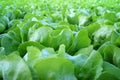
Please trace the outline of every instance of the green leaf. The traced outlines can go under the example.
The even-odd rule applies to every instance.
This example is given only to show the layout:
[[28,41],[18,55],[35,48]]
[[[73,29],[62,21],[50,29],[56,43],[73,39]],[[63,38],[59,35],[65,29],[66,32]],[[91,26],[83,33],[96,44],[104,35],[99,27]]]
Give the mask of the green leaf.
[[30,45],[32,46],[27,46],[27,52],[24,57],[25,61],[27,61],[30,66],[33,67],[36,62],[41,60],[53,57],[57,57],[56,53],[53,48],[45,48],[41,50],[37,47],[35,46]]
[[74,65],[75,69],[75,74],[77,77],[78,79],[79,77],[79,73],[81,73],[80,70],[83,66],[88,58],[89,57],[84,54],[77,54],[79,55],[71,56],[70,55],[64,56],[71,61]]
[[110,76],[114,78],[111,80],[119,80],[120,78],[119,73],[120,75],[120,69],[117,67],[107,62],[104,62],[103,69],[103,70],[109,74],[106,74]]
[[20,42],[17,41],[13,38],[7,34],[6,34],[2,37],[1,42],[1,46],[5,48],[6,53],[9,54],[14,51],[18,49],[17,48],[20,43]]
[[49,34],[52,30],[52,28],[48,27],[41,27],[37,29],[31,34],[29,32],[29,36],[27,37],[29,37],[29,41],[35,41],[39,42],[44,45],[47,46],[49,46],[49,42],[50,38],[49,40]]
[[115,46],[113,45],[108,45],[104,48],[103,53],[104,51],[104,55],[103,59],[108,62],[113,63],[113,59],[114,51]]
[[43,58],[56,57],[57,56],[55,50],[52,48],[45,48],[41,50],[42,56]]
[[24,22],[20,24],[19,25],[19,26],[21,30],[20,29],[21,32],[21,34],[22,42],[28,41],[27,40],[31,37],[27,34],[29,34],[29,30],[30,28],[35,26],[35,28],[38,28],[38,26],[42,25],[35,21],[26,21],[28,22]]
[[88,31],[89,36],[92,37],[92,34],[94,34],[94,32],[98,30],[100,27],[101,26],[97,23],[92,23],[94,24],[91,24],[86,27]]
[[110,41],[108,41],[106,42],[99,47],[98,50],[102,56],[103,58],[104,56],[104,48],[109,45],[111,45]]
[[115,13],[111,12],[105,12],[103,16],[103,18],[110,20],[114,22],[117,21],[117,17]]
[[2,69],[2,76],[4,80],[24,80],[22,79],[27,80],[32,80],[32,76],[30,71],[27,65],[24,61],[24,60],[20,58],[17,54],[19,53],[16,52],[11,53],[10,55],[6,56],[1,60],[0,61],[0,66]]
[[0,19],[0,23],[4,25],[5,28],[7,28],[9,20],[8,21],[8,17],[4,16],[1,16]]
[[1,22],[0,24],[0,33],[4,32],[5,28],[5,27]]
[[102,73],[97,80],[106,80],[107,77],[107,80],[119,80],[119,79],[115,77],[115,76],[110,73],[106,71],[102,72]]
[[44,46],[37,42],[30,41],[26,41],[26,42],[20,44],[18,48],[19,53],[20,51],[20,56],[24,57],[23,56],[27,53],[27,47],[30,46],[34,46],[40,49],[41,50],[46,47],[44,47]]
[[[75,38],[75,42],[77,42],[76,45],[76,49],[78,49],[86,47],[90,45],[91,41],[88,36],[88,32],[84,29],[83,29],[79,31]],[[83,35],[84,35],[84,36],[83,37]]]
[[89,56],[92,51],[93,51],[93,46],[91,46],[93,45],[89,46],[85,48],[83,48],[76,52],[75,55],[80,54],[84,54],[88,56]]
[[116,66],[120,68],[120,56],[119,58],[120,54],[120,48],[116,47],[114,49],[113,62]]
[[62,44],[64,44],[66,47],[67,50],[72,43],[73,39],[73,35],[71,30],[67,29],[63,29],[61,30],[54,30],[50,33],[49,37],[50,35],[50,46],[54,48],[56,49],[54,50],[58,49],[58,47]]
[[15,19],[15,15],[12,10],[9,10],[5,13],[9,20],[11,20]]
[[0,47],[0,57],[4,55],[5,55],[5,49],[2,47]]
[[[82,48],[84,48],[88,46],[90,46],[91,42],[90,38],[88,37],[88,33],[86,29],[81,29],[75,36],[74,41],[73,39],[73,43],[70,47],[67,52],[71,53],[72,52],[76,51]],[[84,35],[84,36],[83,37],[83,35]]]
[[67,15],[67,19],[69,23],[75,25],[75,24],[78,25],[79,23],[79,15],[74,13],[69,13],[71,14]]
[[62,43],[59,47],[59,49],[57,53],[57,56],[60,57],[65,57],[66,52],[65,51],[65,45],[63,44]]
[[72,63],[68,60],[63,58],[50,58],[40,61],[36,62],[35,66],[34,67],[36,73],[39,77],[40,80],[77,80],[75,76],[74,75],[74,67]]
[[114,26],[108,25],[102,25],[101,29],[100,27],[96,32],[95,31],[93,35],[94,39],[93,37],[93,43],[96,44],[96,43],[100,45],[110,40],[112,32],[113,32],[114,28]]
[[1,42],[1,46],[5,48],[6,53],[9,54],[14,51],[17,50],[18,47],[21,42],[20,29],[17,27],[12,30],[8,31],[8,33],[7,33],[2,36]]
[[99,76],[101,74],[103,61],[101,56],[99,52],[95,51],[92,51],[90,55],[82,67],[81,69],[80,67],[80,71],[78,75],[78,79],[86,80],[90,79],[88,80],[96,80]]
[[114,31],[113,31],[111,35],[111,40],[110,40],[112,44],[117,45],[115,46],[120,46],[120,34],[118,32]]

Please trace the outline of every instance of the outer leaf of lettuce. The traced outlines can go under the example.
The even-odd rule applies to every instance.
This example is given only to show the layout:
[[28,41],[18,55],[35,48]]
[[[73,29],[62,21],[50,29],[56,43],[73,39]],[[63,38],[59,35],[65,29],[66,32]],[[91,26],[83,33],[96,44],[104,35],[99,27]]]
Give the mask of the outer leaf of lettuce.
[[[8,25],[9,19],[8,21],[8,17],[4,16],[0,16],[0,23],[4,25],[4,29],[6,29]],[[2,26],[1,25],[1,27],[2,27]]]
[[[1,46],[5,48],[6,53],[9,54],[14,51],[18,49],[17,48],[20,43],[20,42],[17,41],[13,38],[7,34],[3,36],[1,42]],[[7,44],[7,45],[6,46],[6,44]]]
[[[60,49],[58,52],[58,54],[56,54],[56,52],[52,49],[54,48],[45,48],[40,51],[37,47],[32,46],[28,46],[27,49],[27,54],[24,56],[25,62],[26,60],[31,69],[34,79],[41,80],[65,80],[67,79],[72,80],[76,80],[75,76],[74,75],[74,67],[72,63],[70,63],[72,62],[68,60],[67,57],[64,56],[60,56],[60,54],[63,55],[62,54],[64,55],[63,51],[62,53]],[[63,49],[63,46],[60,47]],[[69,69],[68,67],[69,65]]]
[[[78,42],[76,44],[76,48],[74,49],[78,50],[78,49],[86,47],[90,45],[91,41],[88,36],[88,32],[84,29],[83,30],[79,30],[81,31],[76,35],[75,40],[74,42]],[[83,37],[83,35],[84,35],[84,36]]]
[[114,45],[110,43],[104,43],[98,50],[101,54],[104,60],[105,61],[106,61],[117,66],[118,67],[120,67],[120,58],[119,57],[120,53],[119,55],[120,49]]
[[4,32],[5,28],[5,27],[1,22],[0,24],[0,33]]
[[92,34],[100,28],[100,25],[98,23],[95,23],[91,24],[86,27],[88,31],[89,36],[92,37]]
[[120,48],[116,47],[114,49],[113,62],[116,66],[120,68]]
[[117,17],[115,13],[111,12],[105,12],[103,16],[103,18],[107,19],[113,22],[117,21]]
[[4,59],[3,57],[1,61],[0,59],[0,68],[2,68],[2,75],[4,80],[32,80],[32,76],[30,71],[27,65],[24,61],[24,60],[20,58],[17,54],[19,53],[15,52],[13,53],[9,54],[11,55],[5,56],[4,55]]
[[[88,38],[88,33],[86,29],[82,29],[77,33],[76,33],[72,44],[68,50],[67,52],[72,53],[73,53],[78,50],[85,47],[89,46],[91,43],[91,41],[89,37]],[[84,35],[84,36],[83,37],[83,35]]]
[[[64,50],[65,46],[63,45],[61,45],[58,52],[58,57],[63,57],[69,60],[74,64],[75,68],[75,75],[76,75],[78,79],[83,80],[89,80],[87,79],[91,80],[95,80],[100,76],[102,69],[103,60],[102,57],[99,52],[93,50],[93,47],[91,46],[87,48],[84,48],[79,51],[78,51],[76,55],[72,56],[66,53],[65,52],[65,48]],[[87,52],[84,51],[89,51]]]
[[75,76],[74,75],[74,67],[72,63],[68,60],[63,58],[47,58],[47,59],[40,61],[36,62],[36,64],[34,66],[35,71],[37,75],[38,75],[40,80],[77,80]]
[[72,44],[73,36],[72,31],[68,29],[56,30],[52,30],[52,28],[48,27],[41,27],[36,30],[34,31],[36,32],[32,32],[34,33],[29,36],[29,41],[37,41],[44,45],[45,46],[49,47],[53,47],[55,50],[58,49],[59,45],[64,44],[65,44],[66,48],[68,49],[71,44]]
[[93,46],[92,45],[85,48],[83,48],[76,52],[75,55],[80,54],[84,54],[88,56],[90,55],[93,50]]
[[41,50],[36,46],[35,46],[29,45],[31,46],[27,46],[27,52],[24,57],[24,59],[27,63],[29,66],[31,70],[32,75],[35,80],[39,80],[39,75],[36,74],[35,71],[34,65],[39,61],[41,61],[45,59],[47,59],[51,57],[57,57],[56,54],[56,53],[53,48],[45,48]]
[[111,34],[114,29],[114,26],[108,25],[103,25],[102,27],[95,32],[94,31],[93,37],[94,35],[94,43],[99,43],[100,45],[109,40],[110,40],[110,38]]
[[103,51],[104,53],[104,57],[103,58],[104,60],[109,62],[112,63],[113,63],[113,59],[114,51],[115,46],[110,44],[111,45],[107,45],[104,49]]
[[2,47],[0,47],[0,57],[4,55],[5,55],[5,49]]
[[[21,42],[20,31],[21,30],[17,27],[12,30],[8,31],[8,33],[4,34],[1,39],[1,46],[5,48],[6,53],[9,54],[14,51],[18,49],[17,48]],[[7,45],[6,46],[6,44],[7,44]]]
[[72,12],[68,15],[67,16],[67,21],[71,24],[73,24],[76,25],[74,24],[78,25],[79,23],[79,15]]
[[[35,21],[24,21],[23,23],[19,24],[19,26],[21,30],[19,31],[21,31],[20,35],[21,33],[22,42],[24,42],[28,40],[30,39],[28,38],[30,38],[28,34],[29,34],[29,29],[32,27],[36,27],[37,29],[39,25],[39,27],[42,25]],[[34,30],[33,29],[33,31],[34,31]]]
[[24,56],[25,55],[27,51],[27,47],[30,46],[34,46],[40,49],[40,50],[46,47],[44,47],[44,46],[37,42],[29,41],[25,41],[27,42],[21,43],[18,47],[18,51],[20,52],[20,56]]
[[119,80],[119,79],[115,77],[115,76],[110,73],[106,71],[102,72],[102,73],[98,79],[96,80],[106,80],[107,77],[107,80]]
[[71,44],[72,46],[73,36],[72,31],[68,29],[63,29],[61,30],[55,30],[50,33],[50,46],[54,48],[55,50],[58,49],[61,44],[64,44],[66,47],[67,50],[70,46]]
[[37,41],[46,46],[49,46],[49,42],[50,44],[49,40],[50,42],[49,35],[50,31],[52,31],[52,28],[48,27],[41,27],[37,29],[31,34],[29,32],[29,41]]
[[25,56],[24,57],[24,58],[28,63],[33,64],[30,66],[34,66],[33,65],[35,61],[36,64],[37,60],[40,60],[52,57],[56,57],[56,53],[53,48],[45,48],[41,50],[37,47],[33,46],[28,46],[27,48],[27,52]]
[[[84,65],[83,65],[81,69],[80,67],[80,73],[78,75],[78,79],[85,80],[96,80],[99,76],[101,74],[103,61],[101,56],[99,52],[95,51],[93,51],[86,61]],[[99,59],[99,60],[98,61],[98,59]]]
[[117,31],[113,31],[115,32],[112,32],[111,39],[111,43],[117,46],[120,46],[120,35]]
[[[106,80],[107,77],[109,78],[109,80],[119,80],[120,79],[119,73],[120,74],[120,69],[117,67],[107,62],[104,62],[104,65],[103,65],[103,71],[99,78],[98,78],[98,80]],[[109,76],[109,77],[108,76]]]
[[108,41],[106,42],[99,47],[98,50],[102,56],[103,58],[104,56],[104,48],[109,45],[111,45],[110,41]]

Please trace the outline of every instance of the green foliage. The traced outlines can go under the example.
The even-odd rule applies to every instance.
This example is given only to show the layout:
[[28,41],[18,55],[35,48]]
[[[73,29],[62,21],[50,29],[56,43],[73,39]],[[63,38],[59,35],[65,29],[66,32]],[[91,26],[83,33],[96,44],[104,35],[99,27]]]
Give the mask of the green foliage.
[[61,0],[1,0],[0,3],[0,80],[107,80],[105,79],[112,80],[120,80],[120,22],[120,1],[118,0]]

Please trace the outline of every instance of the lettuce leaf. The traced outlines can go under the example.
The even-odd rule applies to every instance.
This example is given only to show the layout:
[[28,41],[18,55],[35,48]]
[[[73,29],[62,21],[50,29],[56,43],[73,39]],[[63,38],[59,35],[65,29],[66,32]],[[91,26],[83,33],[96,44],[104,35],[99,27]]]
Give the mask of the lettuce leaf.
[[10,55],[2,57],[2,59],[0,61],[0,67],[2,70],[2,76],[4,80],[24,80],[22,79],[29,80],[33,80],[32,77],[31,73],[29,68],[22,58],[18,55],[17,56],[18,52],[14,52],[10,54]]

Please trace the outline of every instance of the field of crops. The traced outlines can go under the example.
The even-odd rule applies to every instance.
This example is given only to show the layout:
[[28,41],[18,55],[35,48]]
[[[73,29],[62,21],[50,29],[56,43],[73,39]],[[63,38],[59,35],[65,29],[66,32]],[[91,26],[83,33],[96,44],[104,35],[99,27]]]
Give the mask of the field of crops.
[[0,0],[0,80],[120,80],[120,0]]

